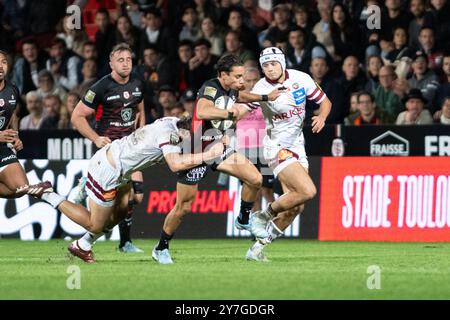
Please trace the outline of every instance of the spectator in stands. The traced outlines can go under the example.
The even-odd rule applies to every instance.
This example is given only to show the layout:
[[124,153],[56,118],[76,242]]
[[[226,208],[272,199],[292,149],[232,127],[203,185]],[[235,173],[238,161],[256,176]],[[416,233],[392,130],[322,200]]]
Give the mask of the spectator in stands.
[[73,51],[75,53],[80,56],[82,55],[83,46],[86,41],[88,41],[88,37],[84,29],[80,29],[72,28],[70,24],[73,18],[71,15],[66,14],[63,19],[61,19],[57,27],[57,38],[63,39],[68,49]]
[[165,85],[169,85],[174,87],[175,83],[175,71],[171,63],[167,58],[167,57],[158,51],[157,47],[153,45],[149,45],[148,47],[143,50],[143,64],[137,66],[136,71],[137,69],[138,74],[142,76],[144,80],[150,84],[152,90],[158,90],[160,86]]
[[207,40],[211,43],[211,54],[218,56],[221,56],[224,51],[224,44],[223,35],[219,34],[216,29],[215,24],[211,17],[205,17],[201,22],[201,28],[202,38],[206,39]]
[[185,90],[181,96],[180,101],[182,103],[184,110],[188,112],[191,116],[193,116],[196,98],[196,91],[192,90],[194,89],[188,88],[190,89]]
[[317,41],[325,47],[327,51],[333,58],[335,61],[335,54],[333,42],[331,35],[330,27],[331,17],[331,1],[318,1],[317,7],[320,17],[320,21],[315,25],[313,29],[313,33],[316,37]]
[[44,105],[44,111],[46,115],[45,119],[43,120],[39,129],[58,129],[58,125],[60,118],[60,112],[62,103],[59,97],[55,95],[49,95],[43,99]]
[[408,45],[408,38],[407,31],[401,27],[398,27],[394,29],[393,35],[392,50],[386,55],[386,59],[391,63],[397,64],[404,57],[411,57],[412,54],[411,49]]
[[211,17],[214,21],[216,18],[216,5],[212,2],[214,1],[204,0],[194,0],[196,7],[196,12],[199,20],[201,21],[206,17]]
[[47,57],[45,53],[39,50],[35,40],[31,39],[26,39],[22,44],[22,57],[17,60],[14,65],[13,74],[13,81],[18,88],[20,93],[24,95],[33,90],[36,90],[39,85],[38,80],[38,73],[46,68],[46,63]]
[[408,31],[409,41],[409,47],[413,48],[417,48],[420,46],[418,38],[419,38],[419,34],[421,29],[424,25],[426,18],[427,13],[426,10],[426,5],[425,0],[411,0],[409,6],[409,10],[413,17],[409,25]]
[[159,110],[162,114],[160,115],[163,117],[171,116],[171,109],[175,106],[177,102],[176,93],[174,89],[172,87],[165,85],[166,86],[161,86],[161,87],[158,93],[158,98]]
[[208,80],[215,77],[217,72],[216,73],[215,65],[218,61],[218,57],[211,54],[210,49],[211,49],[211,45],[208,40],[204,39],[199,39],[194,45],[194,55],[189,61],[189,83],[195,91],[199,90],[203,83]]
[[[427,57],[428,68],[432,69],[433,71],[438,72],[442,65],[443,54],[441,50],[439,50],[438,46],[435,40],[434,30],[428,26],[424,26],[421,30],[419,36],[419,45],[420,43],[419,49],[426,53]],[[444,41],[443,45],[448,44],[449,38]]]
[[109,13],[107,9],[100,9],[96,12],[95,19],[95,23],[98,29],[95,35],[95,39],[96,49],[98,55],[97,62],[99,77],[101,77],[109,73],[110,73],[109,60],[109,55],[116,41],[115,34],[115,29],[111,22]]
[[432,124],[433,120],[429,110],[423,108],[428,101],[423,97],[422,92],[418,89],[412,88],[402,101],[406,107],[406,111],[401,112],[398,116],[396,122],[397,125],[407,125],[416,124],[421,125],[428,124]]
[[4,30],[4,34],[2,31],[2,36],[7,33],[14,39],[19,39],[23,37],[29,29],[27,18],[27,10],[29,6],[30,2],[29,0],[24,1],[10,0],[3,0],[4,5],[3,7],[4,9],[0,17],[1,24],[0,31],[3,26]]
[[189,5],[184,8],[183,12],[182,17],[183,26],[179,34],[179,40],[190,40],[194,42],[201,38],[201,32],[198,19],[197,13],[194,5]]
[[444,78],[440,85],[439,85],[434,98],[432,106],[430,109],[431,112],[436,112],[439,107],[443,104],[445,98],[450,97],[450,52],[448,52],[444,57],[443,62],[442,69],[444,76]]
[[[290,31],[288,35],[288,47],[286,51],[286,59],[287,67],[302,71],[306,73],[311,62],[312,54],[313,46],[312,48],[313,43],[309,43],[310,47],[306,47],[307,36],[303,28],[297,27],[293,27]],[[322,47],[323,56],[326,56],[325,50]]]
[[38,1],[29,1],[29,6],[28,11],[27,22],[29,25],[29,29],[33,34],[41,36],[45,34],[54,36],[55,29],[58,22],[63,18],[66,13],[67,4],[66,1],[54,0],[42,0]]
[[36,130],[40,127],[43,120],[45,116],[43,111],[42,98],[36,91],[29,91],[26,95],[26,107],[29,113],[27,116],[23,117],[20,121],[19,130]]
[[416,88],[422,91],[424,96],[427,101],[432,102],[437,90],[439,84],[438,79],[436,75],[432,70],[427,67],[427,58],[426,54],[422,51],[417,51],[414,56],[412,66],[413,72],[412,76],[407,80],[411,88]]
[[228,24],[229,30],[235,31],[239,33],[241,41],[244,43],[246,48],[253,52],[253,54],[259,54],[260,48],[257,38],[257,34],[251,29],[243,23],[243,18],[241,9],[237,7],[232,7],[229,13],[228,20]]
[[249,60],[255,60],[255,58],[253,54],[250,50],[245,49],[243,44],[240,38],[240,34],[235,31],[230,30],[226,33],[225,40],[226,53],[232,54],[238,56],[240,60],[244,62],[244,63]]
[[359,112],[358,107],[358,96],[360,92],[356,91],[357,92],[352,92],[350,96],[350,111],[349,116],[351,116]]
[[145,16],[145,21],[146,27],[141,34],[141,48],[145,48],[151,45],[156,46],[158,52],[164,53],[171,59],[176,57],[176,42],[169,29],[163,26],[161,14],[160,9],[152,7],[146,11]]
[[445,50],[450,50],[450,43],[448,40],[450,37],[450,21],[448,18],[448,12],[450,12],[450,1],[446,0],[431,0],[430,2],[431,6],[431,10],[429,12],[431,20],[430,25],[435,26],[436,30],[436,41],[441,44],[446,45]]
[[361,37],[358,26],[353,23],[346,7],[339,3],[335,3],[332,8],[332,16],[330,24],[331,37],[333,42],[334,50],[334,60],[337,62],[344,61],[346,57],[351,55],[360,59],[362,56],[361,44],[362,45]]
[[193,49],[193,43],[189,40],[184,40],[179,43],[178,50],[178,58],[174,68],[175,70],[175,79],[176,77],[175,86],[178,92],[183,92],[190,86],[189,79],[189,62],[193,55],[194,54]]
[[357,126],[364,125],[378,125],[384,123],[382,114],[376,106],[374,96],[370,92],[362,91],[357,94],[357,104],[358,112],[345,118],[344,124],[349,125],[353,125]]
[[249,18],[249,27],[253,28],[256,32],[262,31],[263,30],[267,28],[267,21],[259,14],[259,10],[258,6],[254,0],[242,0],[242,1],[241,5],[244,11],[248,14]]
[[412,18],[409,12],[402,10],[401,4],[402,0],[385,0],[385,4],[386,10],[382,11],[380,24],[381,28],[380,33],[380,46],[383,51],[388,51],[387,48],[393,40],[393,30],[397,27],[401,27],[406,30],[408,30],[410,22]]
[[440,124],[450,125],[450,96],[447,96],[444,100],[444,102],[443,102],[438,122]]
[[[323,90],[331,101],[333,101],[333,106],[326,122],[328,124],[342,123],[345,116],[343,90],[342,85],[329,75],[329,68],[327,64],[327,61],[324,56],[313,57],[309,70],[313,79]],[[311,116],[318,114],[319,106],[312,102],[307,101],[307,121],[310,122]],[[313,115],[309,115],[311,109],[313,111]]]
[[[59,112],[58,129],[73,129],[71,121],[71,118],[73,111],[80,100],[80,96],[74,91],[72,91],[67,94],[65,104],[62,105]],[[90,124],[94,125],[94,122]]]
[[44,98],[50,95],[56,95],[62,100],[65,98],[66,92],[63,88],[59,86],[55,83],[52,75],[50,71],[43,69],[45,70],[41,70],[38,74],[38,89],[37,91],[39,95],[43,98]]
[[382,66],[383,66],[383,62],[380,56],[374,55],[368,57],[367,62],[367,69],[366,76],[368,80],[366,85],[364,89],[372,94],[374,94],[377,89],[379,85],[379,72]]
[[396,75],[392,66],[383,66],[380,70],[379,75],[379,79],[380,85],[375,92],[375,102],[376,104],[384,114],[386,119],[387,124],[394,123],[398,115],[403,109],[401,98],[396,91],[395,84],[396,86]]
[[83,45],[81,57],[85,60],[89,59],[93,59],[97,60],[98,56],[96,45],[94,42],[90,41],[86,41]]
[[366,77],[364,73],[361,69],[357,57],[353,56],[349,56],[343,61],[342,72],[342,76],[338,80],[341,84],[343,88],[344,110],[341,120],[342,122],[344,117],[348,115],[350,107],[349,103],[350,101],[350,95],[352,92],[359,91],[363,90],[365,88],[367,81]]
[[78,70],[80,61],[79,57],[75,55],[73,51],[67,49],[64,39],[55,38],[51,46],[50,51],[50,57],[47,61],[47,69],[51,72],[56,84],[62,87],[66,90],[70,90],[76,87],[82,81],[78,77]]
[[290,28],[291,30],[292,24],[290,21],[290,11],[288,6],[284,4],[280,4],[276,6],[272,9],[273,17],[273,25],[268,30],[263,43],[264,48],[272,46],[275,46],[276,39],[287,39]]
[[295,23],[296,26],[302,28],[305,32],[305,34],[306,38],[310,38],[312,34],[313,25],[311,24],[312,18],[311,20],[306,6],[304,5],[296,5],[293,10]]
[[138,56],[140,50],[140,36],[139,29],[133,26],[131,20],[127,15],[123,15],[117,19],[116,28],[116,39],[115,44],[122,43],[127,43],[131,48],[133,52],[132,58],[136,64]]
[[130,19],[132,25],[136,28],[142,29],[143,25],[143,11],[141,10],[140,3],[146,2],[145,1],[137,0],[118,0],[116,1],[117,7],[116,5],[117,11],[117,16],[128,16]]
[[91,58],[84,61],[81,72],[83,80],[81,84],[77,86],[74,90],[80,96],[84,96],[88,89],[98,80],[97,75],[97,67],[96,62],[95,60]]

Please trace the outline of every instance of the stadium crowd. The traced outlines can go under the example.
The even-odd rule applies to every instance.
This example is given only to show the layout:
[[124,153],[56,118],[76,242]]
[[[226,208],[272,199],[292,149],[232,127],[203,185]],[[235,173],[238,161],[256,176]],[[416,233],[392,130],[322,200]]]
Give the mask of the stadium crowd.
[[[240,57],[251,71],[257,68],[259,52],[265,47],[276,46],[285,52],[288,67],[309,73],[323,89],[334,105],[326,123],[351,125],[374,124],[450,124],[450,22],[447,18],[450,11],[450,2],[445,0],[423,0],[347,1],[317,0],[273,1],[271,11],[264,11],[255,0],[113,0],[109,1],[91,0],[70,1],[52,0],[0,0],[0,49],[10,52],[12,67],[8,78],[19,87],[23,102],[20,115],[20,130],[71,129],[70,115],[78,102],[92,84],[110,72],[109,53],[114,45],[125,42],[134,50],[134,73],[143,79],[146,87],[144,99],[146,122],[150,123],[164,116],[176,116],[186,111],[192,113],[197,92],[203,82],[216,76],[215,64],[223,53],[232,53]],[[89,36],[84,28],[72,30],[67,22],[72,17],[66,13],[66,7],[74,3],[86,8],[89,2],[112,3],[115,8],[98,8],[93,19],[97,31]],[[372,16],[368,9],[371,4],[381,7],[379,28],[370,28]],[[307,123],[319,107],[307,102]]]

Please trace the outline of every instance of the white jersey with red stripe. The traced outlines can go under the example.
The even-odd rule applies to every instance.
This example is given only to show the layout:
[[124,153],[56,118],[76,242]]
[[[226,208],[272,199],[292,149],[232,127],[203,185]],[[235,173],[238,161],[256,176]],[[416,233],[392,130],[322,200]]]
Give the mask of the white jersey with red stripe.
[[256,108],[260,105],[264,115],[266,126],[267,138],[273,142],[284,147],[290,147],[305,143],[302,131],[303,124],[305,117],[305,111],[306,99],[311,100],[319,104],[325,99],[326,95],[308,74],[292,69],[285,70],[285,81],[282,83],[276,83],[272,82],[266,78],[262,78],[256,83],[251,92],[257,94],[268,94],[277,87],[282,87],[286,88],[286,92],[282,94],[274,101],[255,103],[247,105],[252,109]]
[[134,172],[162,162],[165,154],[172,153],[181,153],[180,140],[178,133],[177,123],[179,119],[175,117],[166,117],[157,120],[153,123],[145,126],[136,130],[131,134],[123,138],[113,141],[110,146],[115,162],[120,168],[123,178],[128,179],[130,175]]

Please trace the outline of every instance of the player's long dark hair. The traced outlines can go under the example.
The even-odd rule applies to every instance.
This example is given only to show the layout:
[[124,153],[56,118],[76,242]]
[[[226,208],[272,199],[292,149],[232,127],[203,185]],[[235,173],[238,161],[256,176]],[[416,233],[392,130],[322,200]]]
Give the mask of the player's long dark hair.
[[191,131],[192,125],[192,118],[188,112],[184,112],[179,118],[180,119],[177,123],[177,128],[180,129],[184,129],[190,131]]

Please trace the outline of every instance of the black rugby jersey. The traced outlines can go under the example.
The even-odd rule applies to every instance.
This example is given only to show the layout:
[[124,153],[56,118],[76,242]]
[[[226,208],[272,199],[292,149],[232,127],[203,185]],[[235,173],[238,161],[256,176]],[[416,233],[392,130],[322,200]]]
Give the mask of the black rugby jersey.
[[115,81],[110,73],[98,81],[88,90],[82,100],[84,104],[96,110],[96,122],[95,131],[101,136],[107,136],[112,140],[119,139],[132,133],[135,129],[135,123],[138,104],[143,100],[143,81],[131,74],[129,81],[125,84],[120,84]]
[[5,86],[0,92],[0,130],[5,130],[8,126],[13,115],[18,105],[20,96],[18,88],[14,85],[8,81],[5,81]]
[[[226,97],[234,102],[237,100],[240,91],[231,89],[227,91],[223,88],[217,77],[209,80],[205,82],[201,88],[199,89],[194,110],[194,113],[192,121],[192,130],[194,134],[194,138],[197,138],[201,136],[202,143],[195,143],[196,146],[200,145],[204,148],[215,140],[220,139],[223,135],[223,131],[220,130],[213,127],[210,120],[204,120],[198,119],[197,114],[197,106],[199,98],[204,98],[211,101],[216,105],[220,98]],[[201,135],[199,134],[201,129]]]

